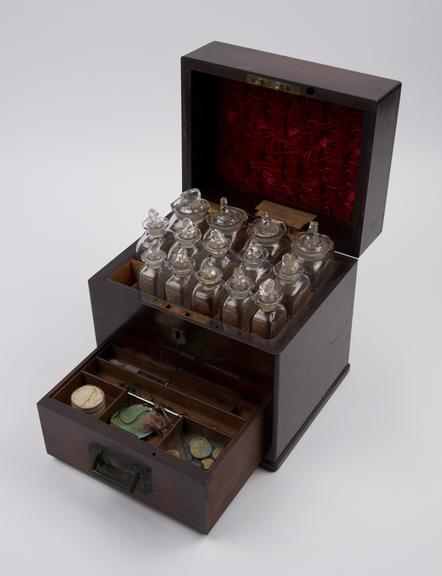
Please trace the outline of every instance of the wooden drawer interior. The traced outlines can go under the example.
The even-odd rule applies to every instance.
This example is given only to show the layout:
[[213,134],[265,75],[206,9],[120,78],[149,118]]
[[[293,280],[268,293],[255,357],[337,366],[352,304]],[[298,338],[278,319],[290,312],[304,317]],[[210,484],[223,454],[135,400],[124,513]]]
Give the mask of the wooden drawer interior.
[[[264,452],[264,409],[269,400],[261,390],[254,390],[250,383],[239,390],[208,379],[206,374],[200,377],[186,372],[167,354],[160,360],[155,345],[150,351],[148,343],[122,333],[96,351],[52,391],[47,397],[54,407],[63,405],[64,413],[100,432],[101,436],[135,449],[148,462],[154,458],[167,466],[169,475],[188,476],[187,481],[198,483],[200,505],[204,513],[197,518],[181,519],[201,531],[207,532],[248,477],[259,464]],[[128,432],[112,426],[110,422],[113,415],[126,406],[135,403],[161,407],[167,420],[167,426],[163,431],[140,439]],[[105,406],[98,414],[83,414],[70,405],[70,397],[74,389],[84,384],[96,384],[105,392]],[[212,446],[214,459],[204,463],[192,456],[189,448],[191,439],[199,436],[206,438]],[[152,494],[146,499],[141,492],[134,495],[160,509],[166,508],[160,502],[152,501]],[[56,449],[59,457],[69,462],[69,455],[60,443]],[[86,457],[81,457],[70,463],[86,469]],[[92,433],[88,439],[96,440]],[[157,476],[156,482],[162,482]]]

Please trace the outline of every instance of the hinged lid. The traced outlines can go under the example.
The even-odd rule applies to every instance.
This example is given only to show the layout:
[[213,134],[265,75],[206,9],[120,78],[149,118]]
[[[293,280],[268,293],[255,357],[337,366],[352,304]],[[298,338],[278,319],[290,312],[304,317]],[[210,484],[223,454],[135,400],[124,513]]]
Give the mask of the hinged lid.
[[381,232],[384,212],[401,86],[399,82],[217,42],[212,42],[182,58],[182,101],[183,189],[197,186],[208,200],[219,202],[220,197],[227,197],[230,204],[254,213],[257,206],[263,199],[316,214],[320,231],[332,237],[337,250],[358,257]]

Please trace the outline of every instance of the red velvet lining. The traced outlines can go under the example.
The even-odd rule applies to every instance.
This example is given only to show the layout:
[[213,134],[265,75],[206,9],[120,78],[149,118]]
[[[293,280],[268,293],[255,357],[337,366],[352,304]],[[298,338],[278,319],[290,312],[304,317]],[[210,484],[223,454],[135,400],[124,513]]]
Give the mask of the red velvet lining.
[[351,220],[356,192],[356,182],[360,152],[363,111],[280,92],[235,81],[224,80],[221,85],[218,132],[217,176],[223,182],[233,187],[314,212],[328,215],[340,220]]

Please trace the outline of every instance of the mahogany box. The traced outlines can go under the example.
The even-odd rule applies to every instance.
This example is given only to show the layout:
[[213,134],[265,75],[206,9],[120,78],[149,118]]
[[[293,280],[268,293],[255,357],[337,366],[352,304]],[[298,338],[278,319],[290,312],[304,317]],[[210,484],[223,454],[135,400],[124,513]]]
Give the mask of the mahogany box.
[[[141,264],[135,257],[135,242],[91,278],[89,285],[98,348],[37,403],[47,452],[206,534],[257,466],[276,471],[349,369],[349,351],[358,256],[381,234],[401,87],[400,82],[212,41],[182,58],[182,153],[183,189],[197,187],[215,205],[223,195],[253,216],[263,203],[288,225],[292,236],[316,217],[321,232],[330,236],[336,245],[333,273],[312,292],[307,301],[276,338],[268,340],[223,325],[217,318],[209,318],[140,293],[136,276]],[[109,424],[110,417],[121,406],[137,402],[136,395],[170,410],[171,420],[167,433],[140,439]],[[189,434],[201,434],[223,451],[207,471],[172,453]],[[89,415],[75,410],[69,402],[73,389],[88,383],[97,384],[105,391],[105,408]]]

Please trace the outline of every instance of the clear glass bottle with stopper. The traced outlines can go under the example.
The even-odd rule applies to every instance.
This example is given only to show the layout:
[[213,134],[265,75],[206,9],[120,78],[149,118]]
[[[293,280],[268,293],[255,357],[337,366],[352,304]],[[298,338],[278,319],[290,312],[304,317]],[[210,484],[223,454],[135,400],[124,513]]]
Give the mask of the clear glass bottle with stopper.
[[165,298],[170,303],[190,308],[192,299],[192,292],[196,284],[196,276],[194,272],[194,263],[192,259],[188,254],[186,248],[180,247],[172,259],[169,263],[171,274],[165,284]]
[[267,249],[260,245],[255,238],[251,238],[243,249],[239,255],[243,265],[245,274],[253,280],[255,286],[257,286],[266,276],[271,274],[271,270],[269,260],[269,255]]
[[141,259],[141,255],[148,247],[151,241],[155,239],[161,239],[161,248],[167,253],[173,242],[173,235],[169,228],[169,221],[163,217],[154,209],[150,209],[148,213],[148,218],[142,223],[145,231],[138,241],[136,247],[136,256]]
[[287,313],[285,308],[281,302],[283,297],[282,292],[276,287],[274,279],[268,278],[261,283],[257,292],[254,297],[254,301],[258,308],[253,317],[251,323],[251,332],[264,338],[271,339],[275,337],[281,332],[287,321]]
[[259,244],[268,250],[270,261],[274,263],[279,259],[282,254],[290,249],[290,245],[287,233],[287,228],[284,223],[270,217],[267,212],[249,226],[249,236],[255,239]]
[[311,222],[307,231],[299,234],[294,240],[292,244],[292,251],[300,260],[303,266],[305,272],[309,277],[313,286],[324,279],[333,270],[333,241],[327,236],[318,232],[318,221]]
[[217,229],[209,229],[204,236],[203,246],[206,255],[213,258],[216,266],[222,270],[224,280],[230,277],[236,264],[238,263],[238,256],[231,248],[232,240]]
[[193,291],[192,296],[192,310],[210,317],[214,317],[218,314],[225,296],[223,276],[222,270],[216,266],[215,260],[210,257],[204,260],[201,265],[200,270],[196,273],[198,282]]
[[228,295],[224,301],[221,312],[221,320],[225,323],[243,330],[249,330],[251,318],[254,307],[253,296],[252,291],[255,283],[248,277],[245,274],[243,265],[240,266],[235,268],[232,277],[226,282],[225,287]]
[[200,229],[194,224],[190,218],[184,218],[182,221],[182,225],[180,229],[175,232],[175,242],[171,248],[168,255],[168,258],[171,262],[181,248],[185,248],[189,257],[193,259],[196,267],[198,268],[204,256],[204,252],[203,243],[201,239],[202,235]]
[[308,277],[304,272],[303,267],[299,259],[292,253],[283,254],[281,261],[274,266],[274,273],[276,277],[275,286],[282,292],[283,296],[282,302],[284,305],[289,316],[292,316],[295,312],[302,304],[307,296],[310,285],[310,281]]
[[228,205],[227,197],[222,197],[220,200],[220,207],[218,211],[210,213],[206,219],[209,229],[215,229],[220,231],[226,236],[230,237],[232,241],[232,249],[237,250],[241,247],[245,240],[246,236],[244,228],[244,224],[247,220],[247,213],[242,209]]
[[147,249],[141,254],[141,258],[144,264],[140,270],[138,276],[138,286],[140,291],[144,294],[155,297],[164,298],[164,286],[167,279],[170,274],[166,262],[167,254],[161,248],[161,240],[158,238],[151,241]]
[[209,202],[201,197],[201,191],[197,188],[191,188],[182,192],[179,198],[172,203],[171,207],[174,213],[174,217],[172,227],[174,231],[177,231],[182,225],[183,218],[189,218],[197,226],[201,225],[206,218],[209,208]]

